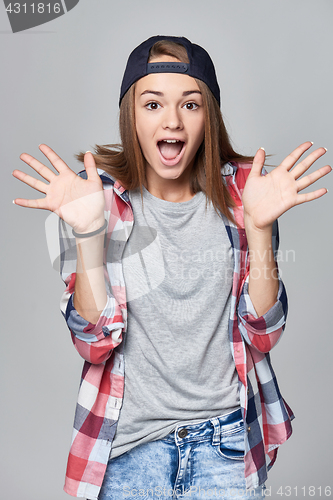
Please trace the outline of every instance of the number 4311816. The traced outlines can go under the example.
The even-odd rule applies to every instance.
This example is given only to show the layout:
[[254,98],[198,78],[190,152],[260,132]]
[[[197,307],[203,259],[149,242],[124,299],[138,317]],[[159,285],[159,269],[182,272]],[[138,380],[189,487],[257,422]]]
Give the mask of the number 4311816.
[[52,6],[50,3],[46,4],[41,2],[37,3],[28,4],[26,3],[22,4],[18,3],[11,3],[7,6],[6,11],[10,13],[27,13],[28,8],[32,14],[37,13],[50,13],[52,12],[57,14],[61,12],[61,7],[60,3],[56,3]]
[[299,488],[297,487],[284,486],[284,487],[281,486],[277,492],[278,495],[283,496],[289,497],[289,496],[293,495],[293,497],[297,496],[304,497],[320,497],[322,496],[327,497],[331,496],[331,486],[321,487],[310,486],[308,487],[304,486]]

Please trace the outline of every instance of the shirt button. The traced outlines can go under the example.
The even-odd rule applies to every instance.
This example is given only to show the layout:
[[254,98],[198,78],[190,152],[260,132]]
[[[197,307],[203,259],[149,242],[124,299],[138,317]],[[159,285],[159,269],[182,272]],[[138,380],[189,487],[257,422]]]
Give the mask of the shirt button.
[[178,431],[178,436],[181,438],[185,438],[187,436],[188,432],[186,428],[183,428]]

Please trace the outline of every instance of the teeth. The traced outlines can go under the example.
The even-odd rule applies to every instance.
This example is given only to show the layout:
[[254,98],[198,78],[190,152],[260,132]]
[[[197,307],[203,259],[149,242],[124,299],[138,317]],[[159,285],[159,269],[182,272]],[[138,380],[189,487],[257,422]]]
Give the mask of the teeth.
[[176,143],[181,141],[178,140],[163,140],[163,142],[172,143]]

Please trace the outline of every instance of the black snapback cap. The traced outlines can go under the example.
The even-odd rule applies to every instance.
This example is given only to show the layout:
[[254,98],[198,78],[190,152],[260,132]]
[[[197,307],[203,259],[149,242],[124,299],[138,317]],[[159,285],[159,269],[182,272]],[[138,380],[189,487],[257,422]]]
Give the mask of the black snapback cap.
[[[133,50],[128,59],[121,86],[119,106],[125,94],[134,83],[141,78],[151,73],[156,73],[160,72],[169,73],[173,72],[178,73],[182,73],[202,81],[207,84],[220,106],[220,91],[216,76],[214,65],[208,53],[201,46],[191,43],[186,37],[162,36],[153,36],[143,42]],[[148,63],[149,51],[155,43],[162,40],[171,41],[183,45],[187,52],[189,63],[166,62]]]

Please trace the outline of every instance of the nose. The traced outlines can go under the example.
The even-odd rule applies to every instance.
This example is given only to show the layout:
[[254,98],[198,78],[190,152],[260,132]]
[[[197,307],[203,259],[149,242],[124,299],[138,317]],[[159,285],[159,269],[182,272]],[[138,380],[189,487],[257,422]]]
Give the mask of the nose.
[[180,130],[183,128],[183,124],[181,119],[180,112],[177,108],[172,106],[172,107],[165,108],[165,111],[163,119],[163,128],[165,129],[176,130]]

